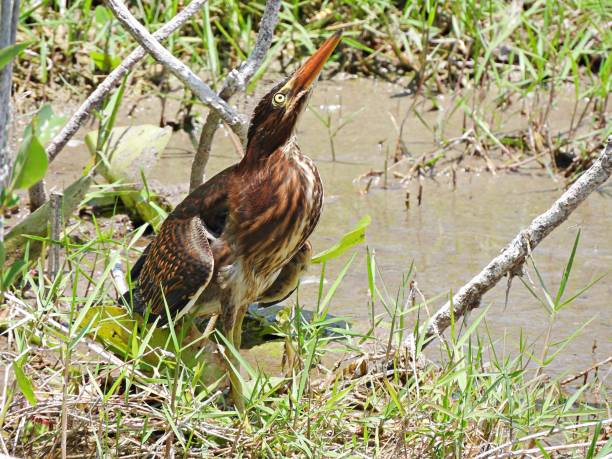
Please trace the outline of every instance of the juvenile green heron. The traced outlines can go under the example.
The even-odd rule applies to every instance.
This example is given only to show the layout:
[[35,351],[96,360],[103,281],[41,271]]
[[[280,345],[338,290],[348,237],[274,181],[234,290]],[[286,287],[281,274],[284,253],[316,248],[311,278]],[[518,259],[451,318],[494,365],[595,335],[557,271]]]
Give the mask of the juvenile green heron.
[[[133,267],[131,274],[135,287],[132,293],[134,310],[141,313],[149,307],[152,315],[165,316],[165,303],[171,315],[177,318],[187,314],[200,317],[220,310],[221,329],[227,340],[240,350],[242,322],[248,305],[255,302],[270,303],[281,300],[293,291],[310,258],[311,246],[307,240],[319,220],[323,195],[321,179],[313,162],[301,153],[294,136],[294,131],[299,115],[303,112],[321,69],[340,41],[340,33],[332,36],[290,77],[276,85],[256,106],[249,127],[246,151],[241,161],[217,174],[186,197],[165,220],[156,236]],[[238,377],[230,370],[232,398],[239,409],[244,407]],[[234,357],[234,368],[240,368]]]

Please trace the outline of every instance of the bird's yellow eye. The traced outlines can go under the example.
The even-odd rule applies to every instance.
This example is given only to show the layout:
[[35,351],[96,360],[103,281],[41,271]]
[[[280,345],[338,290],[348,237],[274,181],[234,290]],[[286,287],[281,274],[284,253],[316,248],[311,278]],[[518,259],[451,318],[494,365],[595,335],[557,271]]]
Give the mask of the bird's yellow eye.
[[279,106],[284,104],[286,100],[286,95],[282,93],[279,92],[274,95],[273,100],[274,105]]

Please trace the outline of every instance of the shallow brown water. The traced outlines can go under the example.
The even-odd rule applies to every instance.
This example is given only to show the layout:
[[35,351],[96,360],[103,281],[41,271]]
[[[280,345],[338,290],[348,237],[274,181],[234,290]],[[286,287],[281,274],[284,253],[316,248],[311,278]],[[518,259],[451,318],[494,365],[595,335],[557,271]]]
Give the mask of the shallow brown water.
[[[446,175],[423,181],[423,201],[420,207],[416,205],[417,183],[402,189],[393,179],[388,190],[373,185],[367,194],[363,194],[364,183],[354,180],[369,169],[383,169],[384,155],[376,146],[379,141],[388,141],[393,148],[398,135],[391,118],[400,120],[414,99],[410,97],[391,97],[403,91],[398,86],[367,80],[351,80],[340,83],[326,82],[319,84],[310,105],[323,114],[329,109],[337,127],[341,107],[343,119],[355,116],[336,136],[337,162],[332,162],[326,129],[309,110],[303,117],[298,132],[301,149],[316,161],[323,179],[326,195],[323,216],[312,239],[316,252],[327,248],[364,215],[371,214],[372,224],[367,233],[367,245],[376,252],[376,260],[389,293],[394,296],[409,265],[414,262],[418,287],[428,299],[455,291],[476,274],[533,218],[546,209],[561,193],[562,183],[554,180],[541,169],[529,169],[523,174],[458,173],[456,191]],[[534,256],[538,267],[550,290],[556,291],[578,228],[582,229],[581,241],[567,292],[568,296],[612,269],[612,240],[609,233],[612,220],[612,198],[595,194],[535,250]],[[558,341],[570,335],[586,322],[592,320],[550,367],[550,371],[558,374],[582,369],[612,354],[611,330],[612,283],[608,275],[559,314],[553,328],[553,341]],[[488,329],[501,352],[511,353],[516,350],[521,332],[538,357],[548,321],[544,307],[533,298],[519,280],[515,280],[505,309],[505,281],[484,297],[484,304],[491,304],[487,320]],[[365,247],[361,247],[348,275],[338,290],[331,307],[332,314],[349,317],[359,330],[368,329],[369,316],[365,255]],[[193,149],[186,136],[180,133],[175,135],[162,159],[151,175],[151,179],[176,192],[176,199],[186,192]],[[51,181],[63,185],[80,173],[79,166],[88,161],[85,146],[76,142],[52,164]],[[430,101],[415,107],[430,127],[444,119],[444,137],[449,138],[462,135],[462,109],[449,116],[451,103],[441,98],[443,110],[431,111]],[[410,152],[415,155],[435,150],[434,135],[411,113],[405,124],[403,138]],[[212,174],[239,159],[222,129],[218,134],[208,171]],[[568,129],[573,102],[561,97],[550,118],[553,131]],[[525,124],[517,107],[497,115],[493,130],[509,131]],[[299,294],[304,307],[313,309],[316,296],[316,278],[320,269],[314,266]],[[130,118],[121,123],[157,122],[157,101],[149,101]],[[273,368],[279,364],[279,356],[266,360],[267,353],[254,350],[251,355],[266,367]],[[330,264],[327,279],[329,286],[347,256]],[[406,210],[405,199],[407,189],[411,194],[411,206]],[[442,298],[429,305],[433,311],[443,303]],[[376,314],[384,312],[380,303],[376,305]],[[534,271],[530,270],[531,278],[537,281]]]

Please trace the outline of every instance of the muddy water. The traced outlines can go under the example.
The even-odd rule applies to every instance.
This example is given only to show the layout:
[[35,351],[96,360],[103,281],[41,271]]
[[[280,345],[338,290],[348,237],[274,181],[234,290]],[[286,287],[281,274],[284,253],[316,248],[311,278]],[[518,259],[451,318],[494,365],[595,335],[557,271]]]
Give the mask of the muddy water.
[[[418,286],[427,299],[446,294],[452,289],[456,290],[478,272],[535,216],[546,209],[561,192],[561,185],[538,168],[526,169],[522,174],[458,173],[455,191],[447,174],[423,181],[422,206],[416,204],[417,183],[401,187],[390,178],[389,189],[382,189],[377,179],[365,194],[365,183],[354,179],[370,170],[383,168],[386,147],[377,148],[379,140],[394,146],[398,135],[397,125],[408,112],[402,136],[410,154],[417,155],[435,150],[434,135],[450,138],[463,134],[463,109],[452,111],[452,100],[439,98],[440,110],[433,110],[431,101],[415,105],[420,117],[407,111],[413,102],[413,97],[396,97],[404,91],[400,87],[368,80],[350,80],[342,82],[324,82],[319,85],[309,105],[324,116],[331,114],[333,130],[343,121],[350,120],[335,136],[337,162],[332,162],[328,135],[325,127],[310,110],[303,115],[298,132],[301,149],[316,161],[322,176],[326,193],[323,215],[312,240],[316,251],[329,247],[364,214],[372,215],[372,224],[367,233],[367,244],[376,254],[377,263],[389,295],[395,296],[403,275],[414,261]],[[612,198],[594,194],[569,219],[538,247],[534,254],[537,265],[550,290],[556,290],[578,229],[582,229],[580,245],[567,292],[571,294],[612,269],[612,241],[610,237],[612,218]],[[612,354],[611,332],[612,328],[612,283],[609,276],[600,281],[559,314],[553,327],[553,343],[571,335],[586,322],[591,321],[551,366],[550,372],[559,373],[581,369]],[[488,329],[502,354],[516,351],[521,333],[539,356],[548,321],[546,310],[516,279],[505,308],[505,282],[486,295],[483,304],[491,304],[487,320]],[[365,251],[363,246],[333,301],[330,312],[349,318],[359,330],[366,330],[370,321],[367,294]],[[186,192],[193,149],[185,135],[178,133],[150,177],[180,198]],[[53,163],[51,181],[60,184],[79,174],[74,165],[87,162],[85,147],[77,141]],[[211,174],[236,161],[238,157],[226,135],[220,130],[208,170]],[[517,106],[490,118],[493,130],[511,131],[525,124]],[[552,131],[568,129],[573,102],[560,97],[551,114]],[[153,99],[137,109],[133,118],[125,119],[121,123],[157,122],[158,107]],[[303,305],[312,309],[316,296],[317,267],[313,267],[300,292]],[[254,350],[253,357],[267,368],[278,367],[280,357],[265,358],[269,353]],[[329,266],[327,282],[331,282],[345,260],[337,260]],[[439,299],[429,306],[434,311],[444,300]],[[410,209],[405,204],[407,190],[411,196]],[[376,314],[383,314],[383,307],[377,303]],[[484,166],[484,161],[475,159],[475,166]],[[250,100],[241,102],[248,107],[254,103]],[[436,349],[428,351],[435,357]]]

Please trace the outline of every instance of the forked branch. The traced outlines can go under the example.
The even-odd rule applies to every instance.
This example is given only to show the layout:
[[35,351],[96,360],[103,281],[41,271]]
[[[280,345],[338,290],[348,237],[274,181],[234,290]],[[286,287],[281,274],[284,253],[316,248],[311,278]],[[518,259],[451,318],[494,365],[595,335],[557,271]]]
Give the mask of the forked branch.
[[[84,122],[88,119],[95,107],[99,106],[107,95],[120,84],[124,76],[147,54],[143,47],[137,47],[103,80],[74,113],[58,134],[54,137],[46,148],[49,161],[53,161],[79,129]],[[153,34],[154,39],[163,40],[179,28],[201,9],[208,0],[193,0],[185,8]],[[33,209],[40,207],[46,200],[46,195],[42,181],[30,188],[30,204]]]
[[[170,54],[159,42],[167,37],[182,25],[202,7],[207,0],[193,0],[185,9],[152,35],[131,15],[123,3],[117,0],[108,0],[108,5],[118,19],[141,45],[114,69],[77,110],[60,132],[46,147],[50,162],[55,158],[90,115],[93,109],[120,83],[123,78],[147,52],[178,77],[210,110],[201,135],[200,146],[194,160],[192,176],[192,186],[194,176],[200,177],[197,184],[201,183],[208,158],[213,137],[220,121],[225,121],[240,138],[243,144],[246,140],[246,120],[225,102],[239,90],[243,90],[262,63],[270,47],[281,4],[281,0],[270,0],[266,3],[255,45],[249,57],[240,66],[229,73],[218,96],[186,66]],[[33,209],[39,207],[47,200],[43,181],[30,188],[30,204]]]
[[[281,0],[268,0],[261,20],[256,43],[249,57],[237,68],[229,72],[219,93],[219,97],[227,101],[237,92],[245,89],[248,83],[261,65],[271,45],[275,26],[277,22],[281,3]],[[208,114],[201,132],[198,148],[192,164],[190,183],[191,192],[203,182],[205,171],[210,155],[213,139],[221,118],[216,111],[211,110]],[[243,147],[245,139],[243,139]]]
[[[484,294],[492,288],[506,275],[514,275],[523,264],[531,251],[547,236],[557,227],[566,220],[569,216],[590,194],[607,181],[612,173],[612,136],[610,136],[602,153],[589,169],[573,184],[563,194],[548,210],[534,219],[528,227],[520,232],[501,253],[488,264],[483,270],[460,289],[457,294],[432,316],[424,326],[422,331],[425,345],[435,337],[440,336],[451,323],[451,310],[456,320],[470,310],[478,307]],[[410,334],[405,343],[409,350],[414,349],[415,336]]]
[[202,103],[218,113],[221,117],[242,140],[246,135],[246,123],[243,116],[238,113],[222,99],[187,66],[175,57],[152,36],[143,25],[138,22],[130,12],[123,2],[119,0],[106,0],[106,3],[118,20],[142,47],[153,57],[192,91]]

